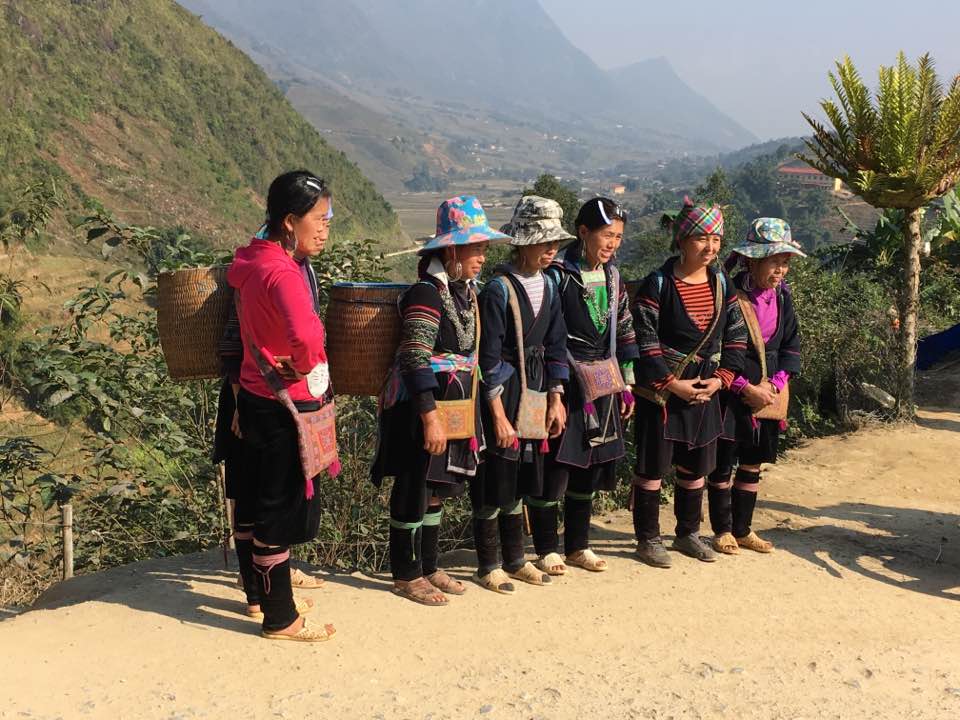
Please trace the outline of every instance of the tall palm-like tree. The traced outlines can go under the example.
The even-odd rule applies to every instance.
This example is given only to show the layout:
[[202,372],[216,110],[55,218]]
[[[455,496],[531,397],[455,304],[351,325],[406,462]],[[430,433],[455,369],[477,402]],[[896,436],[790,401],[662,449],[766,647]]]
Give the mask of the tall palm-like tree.
[[820,102],[831,128],[803,113],[814,134],[805,142],[811,154],[797,156],[827,175],[841,180],[871,207],[903,209],[904,268],[903,281],[898,294],[900,317],[901,364],[897,387],[898,413],[906,419],[914,416],[914,367],[916,356],[923,206],[948,192],[960,179],[960,75],[956,76],[945,94],[929,55],[920,56],[916,66],[910,64],[901,51],[895,66],[879,68],[879,85],[874,97],[848,56],[836,63],[836,71],[828,74],[837,99]]

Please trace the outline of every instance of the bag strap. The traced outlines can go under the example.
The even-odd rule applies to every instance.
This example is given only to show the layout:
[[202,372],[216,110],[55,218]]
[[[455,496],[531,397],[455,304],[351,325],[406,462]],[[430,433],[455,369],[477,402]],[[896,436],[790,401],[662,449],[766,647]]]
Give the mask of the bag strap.
[[714,316],[709,327],[693,351],[686,356],[678,365],[674,372],[678,379],[682,376],[683,372],[688,365],[693,361],[713,335],[718,325],[722,307],[723,299],[723,286],[720,274],[717,278],[717,283],[714,295]]
[[526,394],[527,388],[527,383],[525,367],[525,356],[522,332],[522,316],[520,310],[516,293],[512,283],[509,279],[503,278],[507,290],[508,302],[513,316],[515,327],[518,352],[518,366],[521,384],[521,392]]
[[767,380],[767,374],[765,343],[762,336],[758,318],[749,297],[741,290],[737,290],[737,297],[748,331],[751,341],[757,351],[760,360],[762,379]]
[[616,359],[616,355],[618,324],[620,281],[619,269],[615,266],[611,264],[610,271],[614,292],[610,294],[611,311],[610,334],[610,354],[611,358]]

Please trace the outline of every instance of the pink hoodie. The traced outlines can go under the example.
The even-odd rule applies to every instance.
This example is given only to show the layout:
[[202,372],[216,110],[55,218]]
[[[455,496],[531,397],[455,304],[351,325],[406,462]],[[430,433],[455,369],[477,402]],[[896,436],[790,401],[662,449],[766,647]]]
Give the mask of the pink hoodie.
[[[313,311],[313,303],[299,267],[278,243],[253,238],[249,246],[238,248],[227,274],[228,283],[235,289],[238,300],[241,335],[245,346],[240,374],[240,385],[249,392],[268,399],[275,397],[263,377],[249,348],[250,344],[266,350],[275,357],[290,356],[293,367],[305,375],[319,363],[327,361],[324,345],[324,327]],[[293,400],[317,400],[310,393],[305,380],[285,382]]]

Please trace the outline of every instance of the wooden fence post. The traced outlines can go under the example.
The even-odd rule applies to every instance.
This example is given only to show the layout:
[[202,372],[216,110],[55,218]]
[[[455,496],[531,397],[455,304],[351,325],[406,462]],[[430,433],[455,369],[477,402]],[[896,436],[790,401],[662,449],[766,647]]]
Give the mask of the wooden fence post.
[[61,506],[62,521],[63,565],[63,580],[74,577],[74,555],[73,534],[72,519],[73,521],[72,504],[68,503]]

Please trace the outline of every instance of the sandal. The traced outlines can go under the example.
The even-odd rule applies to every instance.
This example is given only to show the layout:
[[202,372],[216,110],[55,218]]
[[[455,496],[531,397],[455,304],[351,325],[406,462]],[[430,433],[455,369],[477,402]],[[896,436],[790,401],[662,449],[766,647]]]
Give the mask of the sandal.
[[531,562],[526,562],[517,570],[507,574],[511,577],[536,586],[543,586],[551,583],[551,579],[549,574],[538,570]]
[[761,539],[752,529],[749,534],[743,537],[735,539],[738,546],[760,553],[768,554],[772,552],[774,547],[772,542]]
[[265,631],[261,631],[261,637],[272,640],[282,640],[300,642],[323,642],[329,640],[335,635],[336,631],[332,624],[327,624],[319,629],[308,625],[305,619],[303,625],[297,633],[293,634],[287,634]]
[[291,584],[294,588],[305,589],[316,589],[322,587],[325,583],[324,579],[305,573],[299,569],[291,569]]
[[453,578],[442,569],[438,569],[426,578],[437,590],[447,594],[458,595],[463,595],[466,591],[466,585],[460,581]]
[[599,558],[591,549],[583,549],[575,552],[566,556],[566,564],[593,572],[603,572],[607,570],[608,566],[606,560]]
[[[299,598],[294,598],[295,602],[295,608],[299,616],[300,615],[305,615],[310,612],[311,612],[314,606],[312,601]],[[256,619],[263,619],[263,611],[251,611],[248,606],[245,613],[248,617]]]
[[515,588],[508,575],[502,569],[498,568],[481,577],[476,573],[473,578],[483,587],[498,593],[507,595],[511,595],[515,593]]
[[534,563],[536,568],[552,576],[558,576],[566,574],[567,568],[561,556],[557,553],[553,552],[537,559]]
[[448,598],[425,578],[421,577],[411,581],[396,581],[392,590],[395,594],[422,605],[431,606],[443,606],[449,603]]
[[731,555],[739,554],[739,546],[736,540],[730,532],[724,532],[714,537],[712,543],[714,550],[720,553]]

